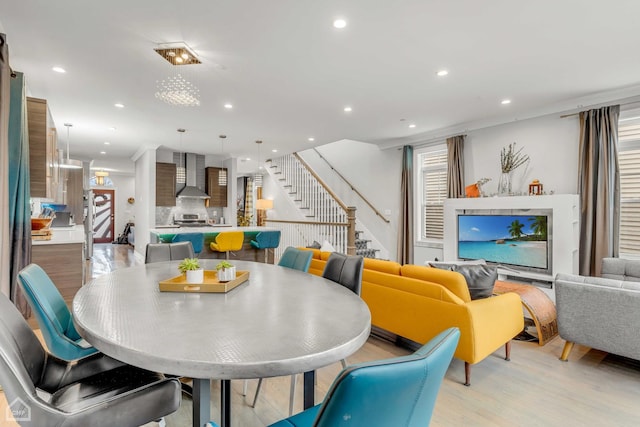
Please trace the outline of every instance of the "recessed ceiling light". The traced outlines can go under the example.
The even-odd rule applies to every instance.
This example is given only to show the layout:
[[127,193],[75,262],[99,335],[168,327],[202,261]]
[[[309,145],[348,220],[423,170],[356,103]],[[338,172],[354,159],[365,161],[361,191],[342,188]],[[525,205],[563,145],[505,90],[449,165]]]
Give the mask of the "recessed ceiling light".
[[58,73],[66,73],[66,70],[64,68],[57,66],[56,66],[52,68],[52,70]]
[[439,70],[436,74],[438,75],[436,76],[442,77],[448,75],[448,70],[446,70],[442,69],[444,70]]
[[105,140],[104,145],[110,145],[110,142],[106,141]]
[[310,142],[314,142],[315,140],[315,138],[313,137],[309,137],[308,140]]
[[409,128],[414,128],[417,126],[415,124],[411,124],[410,123]]
[[501,101],[501,104],[506,105],[506,104],[510,104],[511,102],[511,100],[509,99],[505,99]]
[[276,149],[272,149],[272,153],[273,152],[275,153],[279,151]]
[[247,156],[246,161],[250,161],[252,159],[248,157]]
[[117,130],[116,129],[116,127],[109,127],[108,130],[113,131]]
[[347,112],[352,112],[352,107],[348,106],[346,106],[345,108],[344,106],[344,111]]
[[225,103],[227,104],[224,104],[224,108],[227,109],[232,109],[233,107],[233,105],[229,103]]
[[100,153],[101,155],[105,155],[106,153],[106,151],[101,151]]
[[342,19],[336,19],[335,21],[334,19],[333,25],[335,28],[340,29],[345,28],[347,24],[346,20]]
[[124,108],[124,105],[120,103],[117,103],[113,105],[116,107],[119,108]]

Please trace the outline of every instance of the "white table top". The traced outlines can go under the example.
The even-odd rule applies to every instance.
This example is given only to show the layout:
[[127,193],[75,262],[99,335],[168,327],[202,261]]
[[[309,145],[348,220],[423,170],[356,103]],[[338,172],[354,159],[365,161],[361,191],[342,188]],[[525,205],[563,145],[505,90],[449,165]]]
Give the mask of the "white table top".
[[[74,322],[83,337],[104,353],[125,362],[151,370],[193,378],[238,379],[278,376],[314,370],[348,357],[363,345],[370,332],[370,312],[363,301],[344,287],[317,276],[273,265],[234,260],[237,270],[250,270],[250,280],[227,293],[179,293],[158,291],[158,282],[179,275],[176,261],[121,269],[99,277],[79,290],[73,302]],[[201,260],[204,269],[215,269],[216,260]]]

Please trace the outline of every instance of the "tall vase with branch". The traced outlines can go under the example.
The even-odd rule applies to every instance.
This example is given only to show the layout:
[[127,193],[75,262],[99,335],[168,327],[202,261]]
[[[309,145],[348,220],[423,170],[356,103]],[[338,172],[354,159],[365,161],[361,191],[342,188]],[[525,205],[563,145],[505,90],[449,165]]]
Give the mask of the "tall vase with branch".
[[502,148],[500,157],[501,161],[501,174],[498,186],[498,191],[499,195],[508,195],[512,194],[512,172],[519,167],[529,162],[529,155],[522,153],[523,147],[516,150],[516,143],[514,142]]

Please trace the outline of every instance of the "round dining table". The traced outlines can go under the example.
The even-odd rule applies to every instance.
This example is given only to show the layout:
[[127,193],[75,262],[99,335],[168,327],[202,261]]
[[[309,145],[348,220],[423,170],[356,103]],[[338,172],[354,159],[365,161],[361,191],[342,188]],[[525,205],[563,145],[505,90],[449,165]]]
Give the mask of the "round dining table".
[[[167,374],[193,378],[193,426],[203,427],[210,419],[211,380],[221,380],[221,426],[230,427],[230,380],[272,377],[304,372],[304,408],[313,407],[315,370],[346,358],[362,347],[370,333],[371,317],[367,306],[358,296],[335,282],[303,272],[275,265],[243,261],[232,261],[239,273],[249,272],[249,280],[224,293],[184,292],[160,291],[159,282],[179,276],[177,260],[118,269],[98,277],[80,289],[73,300],[73,320],[82,337],[106,355],[135,366]],[[204,270],[214,270],[218,260],[200,260]]]

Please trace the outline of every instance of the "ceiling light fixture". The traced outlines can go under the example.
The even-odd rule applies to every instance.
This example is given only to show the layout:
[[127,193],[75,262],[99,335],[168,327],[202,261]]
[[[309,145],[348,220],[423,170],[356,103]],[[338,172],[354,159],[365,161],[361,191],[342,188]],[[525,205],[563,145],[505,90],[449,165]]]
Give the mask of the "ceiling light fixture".
[[101,156],[102,155],[106,155],[106,151],[100,151]]
[[110,142],[106,141],[105,140],[104,145],[110,145]]
[[109,175],[108,171],[100,170],[95,172],[96,184],[96,185],[101,186],[103,186],[105,183],[105,177],[108,177]]
[[[200,92],[197,86],[190,81],[189,73],[193,69],[183,66],[201,64],[201,62],[191,48],[182,42],[162,44],[154,49],[156,52],[171,64],[171,74],[164,80],[157,81],[157,89],[155,97],[171,105],[178,106],[200,106]],[[179,66],[180,71],[176,70]]]
[[411,124],[410,123],[409,128],[414,128],[417,126],[415,124]]
[[69,154],[70,130],[73,124],[69,123],[64,123],[64,125],[67,129],[66,153],[66,159],[60,162],[59,167],[69,169],[82,169],[82,162],[75,160],[71,160]]
[[113,105],[117,108],[123,108],[125,107],[124,104],[120,103],[117,103]]
[[113,131],[117,130],[116,129],[116,127],[109,127],[108,130]]
[[66,70],[64,68],[57,66],[55,66],[51,69],[55,72],[60,73],[66,73]]
[[315,140],[315,138],[313,137],[309,137],[308,140],[310,142],[314,142]]
[[441,77],[445,76],[449,74],[448,70],[440,70],[437,73],[436,72],[437,76]]
[[[228,177],[227,176],[227,169],[225,168],[221,168],[219,172],[218,179],[218,184],[221,186],[227,186]],[[221,134],[223,135],[219,135],[219,136],[221,143],[221,155],[224,160],[224,140],[226,139],[226,135]]]
[[274,153],[278,152],[278,150],[276,149],[272,149],[273,154]]
[[342,29],[346,27],[347,23],[346,20],[342,19],[337,19],[333,21],[333,26],[338,29]]
[[509,99],[505,99],[501,101],[502,106],[503,105],[506,105],[511,103],[511,100]]
[[224,104],[224,108],[227,109],[232,109],[233,107],[233,105],[229,103],[225,103],[227,104]]
[[352,107],[348,106],[344,107],[344,112],[352,112]]
[[256,188],[261,187],[262,187],[263,181],[263,176],[260,172],[260,169],[262,169],[261,158],[261,152],[260,148],[262,144],[262,140],[256,140],[255,142],[258,146],[258,172],[254,173],[254,184]]

